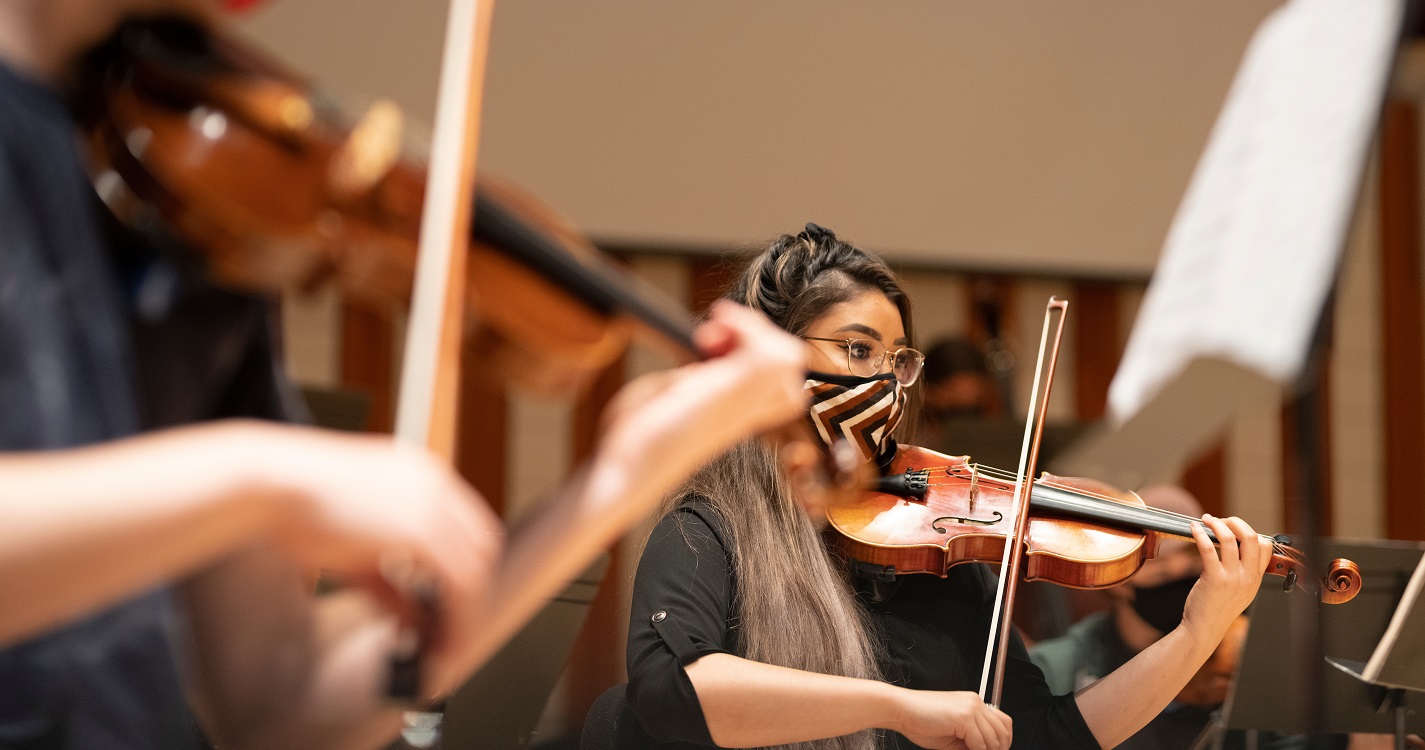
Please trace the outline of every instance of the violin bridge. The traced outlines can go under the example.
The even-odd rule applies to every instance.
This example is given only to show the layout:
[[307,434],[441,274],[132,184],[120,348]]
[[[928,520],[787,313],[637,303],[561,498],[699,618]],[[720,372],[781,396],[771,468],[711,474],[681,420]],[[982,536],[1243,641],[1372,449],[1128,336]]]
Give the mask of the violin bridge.
[[974,463],[971,467],[969,492],[968,493],[968,511],[974,513],[977,494],[978,474],[978,465]]

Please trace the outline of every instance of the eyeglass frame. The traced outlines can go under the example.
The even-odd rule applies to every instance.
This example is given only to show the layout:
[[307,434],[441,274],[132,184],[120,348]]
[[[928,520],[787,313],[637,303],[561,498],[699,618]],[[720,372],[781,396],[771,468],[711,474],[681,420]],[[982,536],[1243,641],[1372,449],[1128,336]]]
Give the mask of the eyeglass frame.
[[[916,349],[908,347],[900,347],[893,350],[875,339],[855,337],[851,338],[839,338],[800,336],[805,341],[823,341],[842,344],[846,345],[847,371],[862,377],[869,377],[880,372],[881,365],[890,357],[893,363],[896,355],[902,352],[913,352],[919,356],[919,365],[914,376],[909,383],[901,382],[898,375],[895,379],[904,387],[909,387],[918,381],[920,375],[923,371],[925,359],[924,353]],[[850,348],[853,342],[862,341],[881,346],[884,351],[873,367],[873,373],[865,375],[860,375],[854,371],[851,365],[851,360]],[[890,372],[895,375],[895,369],[893,364]]]

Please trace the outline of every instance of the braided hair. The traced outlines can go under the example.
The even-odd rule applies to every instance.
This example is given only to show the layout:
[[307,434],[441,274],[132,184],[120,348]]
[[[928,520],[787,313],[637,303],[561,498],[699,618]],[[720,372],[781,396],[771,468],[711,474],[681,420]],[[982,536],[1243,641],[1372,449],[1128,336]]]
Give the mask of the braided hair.
[[848,300],[867,289],[879,289],[898,308],[909,341],[914,342],[910,301],[895,275],[883,261],[838,238],[833,231],[809,222],[803,231],[795,235],[785,234],[775,239],[767,250],[755,258],[725,296],[765,314],[780,327],[794,334],[800,334],[831,307]]

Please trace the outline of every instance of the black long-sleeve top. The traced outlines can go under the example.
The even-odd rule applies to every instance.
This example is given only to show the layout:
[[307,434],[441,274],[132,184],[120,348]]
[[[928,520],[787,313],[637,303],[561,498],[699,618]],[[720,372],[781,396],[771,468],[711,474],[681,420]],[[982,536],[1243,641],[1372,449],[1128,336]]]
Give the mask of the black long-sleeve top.
[[[707,653],[739,653],[736,635],[735,587],[722,522],[705,502],[686,502],[656,524],[640,561],[634,586],[628,644],[628,704],[650,736],[667,748],[713,745],[702,710],[684,667]],[[993,602],[993,575],[977,564],[953,567],[946,579],[925,575],[899,576],[893,584],[865,584],[859,594],[885,644],[884,676],[895,685],[924,690],[977,690]],[[1002,708],[1013,718],[1013,748],[1099,748],[1071,696],[1053,696],[1016,634],[1008,654]],[[917,747],[894,732],[887,744],[897,749]]]

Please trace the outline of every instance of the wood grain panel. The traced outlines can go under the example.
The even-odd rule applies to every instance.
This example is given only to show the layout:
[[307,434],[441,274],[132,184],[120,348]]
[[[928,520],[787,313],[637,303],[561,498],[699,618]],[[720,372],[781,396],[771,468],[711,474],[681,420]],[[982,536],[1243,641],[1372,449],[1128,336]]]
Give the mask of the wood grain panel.
[[1105,412],[1109,388],[1123,352],[1124,342],[1119,339],[1119,284],[1082,281],[1075,284],[1070,306],[1074,329],[1072,343],[1076,351],[1075,414],[1080,421],[1094,421],[1102,418]]
[[730,256],[702,255],[695,256],[688,261],[690,266],[688,295],[689,309],[696,315],[700,315],[706,311],[711,302],[723,295],[747,266],[747,258]]
[[[1303,459],[1296,452],[1298,422],[1293,399],[1288,398],[1281,410],[1281,433],[1282,510],[1285,534],[1301,534],[1305,526],[1303,516],[1302,468],[1297,462]],[[1319,463],[1320,470],[1321,494],[1318,510],[1319,533],[1325,537],[1333,534],[1333,466],[1330,436],[1331,424],[1330,394],[1331,372],[1329,360],[1322,363],[1319,375],[1319,397],[1315,407],[1321,438],[1322,455],[1306,458]],[[1264,528],[1263,533],[1278,533]]]
[[1383,390],[1385,445],[1385,536],[1396,539],[1425,539],[1425,503],[1420,500],[1421,487],[1425,485],[1425,357],[1422,342],[1421,265],[1420,261],[1418,112],[1415,103],[1392,98],[1386,105],[1382,120],[1380,172],[1380,269],[1383,339]]
[[393,360],[394,337],[393,327],[389,317],[376,314],[363,307],[343,305],[341,323],[340,373],[344,387],[366,393],[370,399],[366,429],[373,432],[388,433],[392,431],[394,384]]
[[1181,486],[1193,495],[1199,502],[1205,512],[1220,517],[1228,516],[1226,499],[1227,487],[1227,467],[1225,442],[1220,442],[1193,460],[1184,470],[1181,481]]
[[479,373],[475,367],[463,366],[460,373],[455,464],[459,473],[482,494],[497,514],[503,516],[507,510],[507,476],[509,407],[504,384],[490,382],[488,373]]

